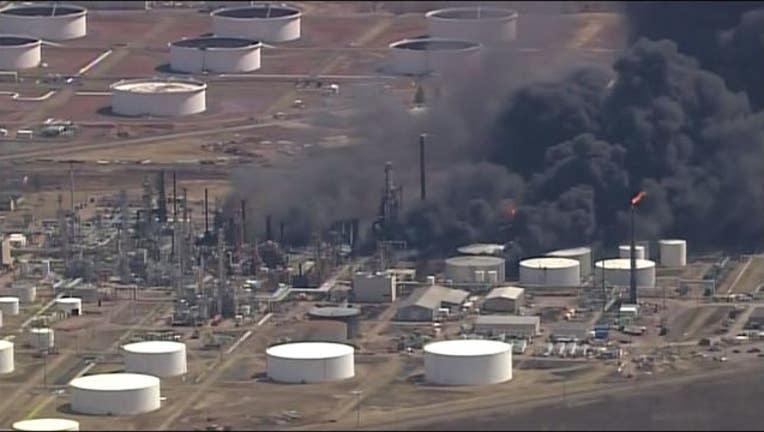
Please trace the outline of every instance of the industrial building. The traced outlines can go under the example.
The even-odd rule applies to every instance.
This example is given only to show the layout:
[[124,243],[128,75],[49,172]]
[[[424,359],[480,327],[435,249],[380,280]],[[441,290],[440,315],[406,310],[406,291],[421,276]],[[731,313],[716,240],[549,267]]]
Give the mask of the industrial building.
[[479,334],[496,335],[501,334],[505,334],[506,336],[531,339],[540,334],[540,318],[536,316],[493,315],[482,315],[477,318],[475,324],[474,331]]
[[14,345],[12,342],[5,340],[0,340],[0,374],[6,374],[11,373],[15,370],[14,359]]
[[[626,287],[630,286],[631,262],[631,258],[618,258],[599,261],[595,262],[595,284],[599,284],[604,279],[605,283],[609,285]],[[655,285],[655,264],[652,260],[636,259],[635,264],[635,275],[637,287],[653,288]]]
[[299,9],[285,5],[266,4],[224,8],[211,12],[214,36],[224,37],[245,38],[271,43],[287,42],[299,39],[301,35],[301,18],[302,14]]
[[686,264],[686,260],[687,248],[686,241],[681,239],[664,239],[659,240],[660,260],[661,265],[665,267],[684,267]]
[[571,287],[580,285],[581,280],[580,269],[580,263],[576,259],[553,257],[540,257],[538,258],[531,258],[520,261],[519,266],[519,275],[520,283],[532,286],[555,287]]
[[461,40],[438,38],[420,38],[416,39],[406,39],[394,42],[389,45],[390,51],[390,69],[395,73],[409,75],[426,75],[436,72],[440,73],[459,72],[466,71],[479,65],[482,45],[476,42]]
[[424,346],[425,360],[425,378],[427,382],[442,385],[484,385],[495,384],[509,381],[512,377],[512,346],[503,342],[474,339],[476,340],[463,339],[434,342]]
[[187,372],[186,345],[180,342],[166,341],[146,341],[124,345],[122,348],[124,352],[125,371],[129,373],[145,374],[163,378],[182,375]]
[[462,290],[449,288],[437,285],[417,288],[399,307],[396,313],[396,319],[400,321],[431,321],[436,318],[441,308],[449,308],[461,306],[469,296],[469,292]]
[[315,383],[340,380],[352,378],[355,374],[354,361],[354,348],[349,345],[321,342],[301,342],[284,344],[272,346],[266,350],[267,362],[267,374],[269,378],[277,382],[292,383]]
[[41,61],[41,40],[30,37],[7,35],[0,35],[0,70],[17,70],[33,68],[37,67]]
[[481,308],[482,311],[491,312],[498,312],[514,314],[516,315],[520,313],[520,307],[523,302],[524,296],[524,289],[522,288],[508,286],[506,287],[498,287],[491,290],[485,298]]
[[33,432],[60,432],[79,431],[80,429],[79,422],[69,419],[47,418],[39,418],[37,419],[33,419],[18,421],[12,424],[12,430],[16,431]]
[[87,10],[83,7],[73,5],[47,4],[22,4],[0,10],[0,31],[6,34],[30,36],[44,40],[55,41],[64,41],[84,37],[87,33]]
[[70,393],[70,405],[72,410],[78,413],[96,415],[133,415],[147,413],[160,408],[160,380],[156,377],[142,374],[122,373],[106,373],[75,378],[69,383]]
[[262,43],[256,40],[225,37],[199,37],[197,38],[186,38],[170,43],[170,68],[174,71],[197,74],[209,72],[216,73],[243,73],[255,71],[261,67],[261,51]]
[[517,24],[518,14],[516,10],[494,7],[480,6],[473,7],[460,7],[434,10],[427,13],[426,17],[429,35],[433,37],[465,40],[478,42],[487,46],[515,41],[517,34]]
[[392,274],[362,272],[358,272],[354,274],[352,281],[352,297],[354,302],[369,303],[383,303],[394,302],[396,298],[396,276]]
[[189,79],[178,79],[155,78],[147,79],[121,80],[109,86],[112,93],[111,109],[113,113],[128,116],[141,116],[174,117],[196,114],[206,111],[206,91],[207,87],[205,83]]
[[488,284],[503,283],[505,279],[505,259],[493,256],[459,256],[448,258],[445,262],[445,278],[456,284]]
[[579,269],[582,280],[587,279],[592,273],[591,247],[578,247],[576,248],[562,249],[549,252],[545,255],[552,257],[556,257],[574,259],[579,262]]

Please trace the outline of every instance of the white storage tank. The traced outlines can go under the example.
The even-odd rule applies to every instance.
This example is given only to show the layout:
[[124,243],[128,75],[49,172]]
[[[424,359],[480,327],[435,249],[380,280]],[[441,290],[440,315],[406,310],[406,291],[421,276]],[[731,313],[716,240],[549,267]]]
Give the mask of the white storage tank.
[[504,382],[512,379],[512,350],[511,345],[498,341],[482,340],[464,340],[435,341],[424,347],[425,359],[425,373],[426,381],[434,384],[445,385],[484,385]]
[[540,257],[538,258],[531,258],[520,261],[519,266],[519,278],[521,284],[546,286],[555,287],[568,287],[580,285],[581,280],[580,269],[580,262],[574,259],[555,257]]
[[300,9],[283,4],[278,5],[266,4],[224,8],[211,12],[214,36],[227,37],[240,37],[269,42],[285,42],[299,39],[301,35],[301,13]]
[[73,411],[78,413],[100,415],[132,415],[150,412],[160,408],[160,380],[156,377],[142,374],[122,373],[106,373],[75,378],[69,383],[70,391],[70,404]]
[[14,345],[12,342],[4,340],[0,340],[0,374],[5,374],[13,372],[15,368],[14,363]]
[[436,37],[458,39],[479,42],[485,45],[490,45],[510,42],[516,39],[517,32],[516,28],[517,24],[518,14],[515,10],[496,7],[476,6],[443,9],[431,11],[426,14],[429,36]]
[[150,79],[136,79],[119,81],[109,86],[112,94],[111,109],[115,114],[129,116],[175,117],[196,114],[206,111],[206,93],[207,85],[199,81],[188,79],[154,78]]
[[460,254],[467,255],[494,255],[502,253],[505,247],[501,244],[483,243],[475,243],[460,247],[457,249]]
[[261,42],[255,40],[239,38],[213,37],[200,37],[198,38],[189,38],[170,43],[170,68],[176,71],[190,73],[201,73],[205,72],[222,73],[242,73],[254,71],[260,68],[261,60]]
[[1,309],[0,311],[0,328],[2,328],[3,324],[3,313]]
[[39,39],[25,36],[5,35],[0,35],[0,70],[18,70],[38,67],[41,61],[41,42]]
[[125,371],[131,373],[138,373],[156,376],[161,378],[177,376],[185,374],[187,370],[186,345],[184,343],[169,341],[144,341],[125,345],[122,347],[124,351]]
[[75,297],[65,297],[56,299],[54,303],[57,310],[64,312],[69,315],[77,316],[83,314],[82,305],[82,299]]
[[266,350],[267,362],[267,376],[276,382],[297,383],[314,383],[347,379],[354,377],[354,349],[351,345],[323,342],[297,342],[271,346]]
[[[614,258],[595,262],[595,285],[602,280],[604,268],[604,279],[607,284],[626,287],[630,286],[630,280],[631,258]],[[637,259],[635,262],[635,273],[636,283],[638,287],[654,288],[655,284],[655,264],[652,260]]]
[[55,342],[54,337],[54,333],[53,329],[47,328],[32,328],[30,332],[29,340],[30,344],[34,349],[39,350],[49,350],[54,348]]
[[37,432],[58,432],[79,431],[79,422],[68,419],[45,418],[24,420],[13,423],[12,428],[14,431]]
[[84,37],[87,32],[87,10],[79,6],[53,3],[55,4],[25,4],[15,5],[0,11],[0,33],[20,35],[26,35],[45,40],[60,41]]
[[36,292],[37,294],[36,286],[33,282],[29,281],[19,281],[12,283],[11,290],[14,296],[18,297],[21,303],[33,303],[36,299]]
[[557,250],[547,253],[547,256],[574,259],[579,262],[579,267],[582,279],[588,278],[592,272],[591,249],[588,247],[576,247],[578,248],[573,248]]
[[4,297],[0,297],[0,312],[5,316],[14,316],[19,314],[19,298],[12,296],[8,296]]
[[[619,258],[630,258],[631,254],[631,249],[630,245],[619,245]],[[644,246],[640,245],[635,245],[635,253],[637,259],[646,259],[645,250]]]
[[434,38],[427,38],[405,39],[390,44],[389,47],[391,52],[390,67],[394,73],[409,75],[426,75],[434,72],[443,73],[468,71],[478,66],[480,61],[481,44],[474,42],[454,39]]
[[682,267],[686,265],[686,241],[681,239],[663,239],[659,241],[660,255],[660,262],[662,266],[669,267]]
[[459,256],[448,258],[445,262],[445,278],[456,283],[483,283],[485,280],[485,275],[491,272],[496,272],[496,277],[499,283],[505,281],[505,259],[492,256]]

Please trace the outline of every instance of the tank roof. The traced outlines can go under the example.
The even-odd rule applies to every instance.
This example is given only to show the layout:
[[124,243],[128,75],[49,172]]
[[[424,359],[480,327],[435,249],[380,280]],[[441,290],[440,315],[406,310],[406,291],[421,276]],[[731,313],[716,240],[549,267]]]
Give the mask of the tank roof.
[[573,259],[561,257],[548,257],[527,258],[519,262],[521,266],[535,268],[566,268],[578,266],[580,265],[579,261]]
[[307,313],[313,317],[338,318],[351,317],[360,315],[361,311],[357,308],[347,307],[314,307]]
[[571,248],[555,250],[547,253],[548,256],[568,257],[582,255],[591,253],[591,249],[588,247],[578,247],[574,248]]
[[[598,268],[603,268],[603,262],[604,260],[604,268],[609,269],[616,269],[629,270],[631,267],[631,258],[612,258],[595,262],[595,266]],[[636,269],[641,269],[645,268],[654,267],[655,265],[654,261],[643,259],[636,259],[635,262]]]
[[427,353],[450,356],[462,356],[467,357],[489,355],[510,351],[512,346],[503,342],[478,339],[465,339],[463,340],[451,340],[435,342],[429,344],[424,347],[424,351]]
[[220,9],[211,13],[214,15],[230,18],[249,19],[272,19],[296,16],[301,14],[301,10],[293,7],[280,5],[279,6],[269,5],[258,5],[234,7]]
[[10,35],[0,35],[0,46],[19,46],[33,44],[42,42],[39,39],[31,37]]
[[68,419],[44,418],[37,419],[24,420],[13,423],[12,429],[21,431],[38,432],[36,431],[44,432],[48,431],[73,430],[79,427],[79,423],[77,421]]
[[242,38],[222,37],[200,37],[196,38],[191,38],[183,39],[171,43],[171,45],[179,47],[200,48],[241,48],[259,45],[261,45],[261,42],[256,40]]
[[[622,244],[624,245],[619,245],[619,249],[630,249],[631,246],[628,244]],[[644,249],[644,245],[635,245],[635,249],[639,250],[640,249]]]
[[150,375],[129,373],[104,373],[76,378],[70,381],[69,385],[76,388],[86,390],[109,391],[115,391],[136,390],[159,385],[160,381],[159,378]]
[[453,50],[451,51],[474,49],[480,48],[481,44],[474,42],[455,39],[433,38],[419,38],[415,39],[406,39],[392,43],[389,48],[398,49],[404,49],[422,51],[437,51],[439,50],[446,51]]
[[672,245],[686,244],[686,240],[680,239],[661,239],[660,241],[659,239],[659,244]]
[[206,88],[206,83],[193,80],[171,80],[157,79],[122,80],[115,83],[109,87],[113,90],[140,93],[176,93],[197,91]]
[[463,254],[478,255],[488,255],[504,251],[504,245],[500,244],[488,243],[475,243],[473,244],[467,245],[457,248],[458,252]]
[[19,302],[19,298],[15,296],[2,296],[4,297],[0,297],[0,303],[15,303]]
[[185,344],[180,342],[168,341],[145,341],[143,342],[139,342],[127,344],[122,347],[126,351],[133,353],[150,354],[157,354],[177,352],[185,350]]
[[49,328],[33,328],[29,331],[32,333],[44,334],[51,333],[53,330]]
[[29,17],[42,17],[61,16],[72,15],[86,12],[85,8],[72,5],[19,5],[0,11],[0,14]]
[[73,303],[71,304],[77,303],[81,303],[82,299],[78,297],[66,297],[57,299],[56,300],[57,303]]
[[15,345],[11,342],[6,340],[0,340],[0,350],[4,350],[12,347]]
[[354,347],[345,344],[322,342],[297,342],[271,346],[266,351],[267,355],[274,357],[289,359],[321,359],[338,357],[354,353]]
[[432,17],[447,20],[479,20],[514,19],[518,17],[517,11],[513,9],[507,9],[503,8],[478,6],[476,7],[463,7],[449,8],[430,11],[425,15],[429,18]]
[[460,256],[448,258],[446,261],[446,265],[465,266],[478,266],[495,265],[499,265],[504,263],[504,259],[499,257],[491,256]]

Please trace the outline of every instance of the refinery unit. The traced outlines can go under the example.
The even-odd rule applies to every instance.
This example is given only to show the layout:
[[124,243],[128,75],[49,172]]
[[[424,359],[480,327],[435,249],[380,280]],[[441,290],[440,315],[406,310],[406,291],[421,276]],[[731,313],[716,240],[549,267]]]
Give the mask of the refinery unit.
[[[367,406],[379,426],[402,410],[472,398],[468,410],[478,409],[489,398],[506,400],[550,388],[589,379],[615,382],[690,367],[699,341],[710,346],[757,346],[764,337],[759,289],[764,277],[764,258],[752,255],[732,256],[697,250],[686,239],[633,235],[612,243],[560,242],[551,250],[517,254],[512,230],[421,256],[404,241],[404,206],[428,202],[425,131],[410,143],[413,173],[389,161],[366,174],[379,180],[369,194],[379,203],[375,216],[336,217],[329,211],[305,230],[301,221],[263,211],[263,205],[219,185],[233,171],[225,156],[203,160],[197,153],[251,139],[286,156],[289,141],[278,135],[308,129],[299,122],[304,98],[315,112],[346,110],[335,80],[362,81],[363,75],[331,75],[329,65],[346,65],[363,47],[355,40],[339,50],[342,62],[319,61],[325,72],[293,75],[288,59],[306,54],[316,37],[310,30],[325,25],[312,5],[217,3],[201,9],[195,2],[186,18],[203,22],[197,33],[179,25],[143,53],[152,63],[151,72],[97,75],[81,97],[96,100],[105,117],[84,124],[87,129],[115,129],[96,139],[122,141],[116,152],[128,152],[164,128],[177,135],[182,158],[174,161],[151,148],[132,164],[100,152],[96,145],[83,163],[67,155],[50,179],[45,211],[33,212],[42,199],[31,187],[33,173],[21,180],[28,202],[13,196],[0,220],[0,428],[19,430],[193,429],[222,430],[330,424],[342,430],[360,426]],[[376,72],[389,70],[390,94],[411,93],[452,72],[463,73],[480,64],[484,52],[515,47],[524,15],[513,9],[483,6],[441,9],[419,14],[419,35],[380,32],[371,56]],[[88,13],[88,3],[41,5],[15,4],[0,12],[0,70],[42,75],[40,64],[50,62],[47,42],[85,40],[120,19],[161,13],[161,2],[103,2],[98,9],[126,9],[116,14]],[[270,109],[257,119],[235,95],[256,78],[265,80],[267,92],[287,82],[286,100],[293,108]],[[80,183],[100,181],[122,167],[127,174],[82,192]],[[408,175],[420,183],[415,194],[397,182]],[[116,41],[97,55],[109,58],[122,48]],[[298,199],[275,192],[257,200]],[[246,123],[219,127],[236,116],[247,116]],[[307,242],[293,240],[301,229],[309,232]],[[211,140],[197,146],[206,130],[214,130]],[[151,131],[134,139],[130,134],[144,126]]]

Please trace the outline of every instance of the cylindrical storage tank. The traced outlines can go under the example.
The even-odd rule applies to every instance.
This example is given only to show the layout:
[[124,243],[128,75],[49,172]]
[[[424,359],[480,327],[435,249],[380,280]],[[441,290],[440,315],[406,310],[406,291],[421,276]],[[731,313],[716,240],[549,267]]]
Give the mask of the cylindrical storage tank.
[[329,320],[311,320],[304,323],[305,329],[303,336],[300,340],[302,342],[318,342],[347,343],[348,339],[348,328],[347,324],[341,321]]
[[497,283],[498,281],[498,272],[494,270],[492,270],[487,272],[487,282],[490,283]]
[[349,345],[319,342],[298,342],[271,346],[266,350],[267,362],[267,376],[276,382],[297,383],[314,383],[347,379],[354,377],[354,348]]
[[82,299],[75,297],[65,297],[56,299],[54,303],[57,310],[64,312],[69,315],[77,316],[83,314],[82,307]]
[[142,374],[122,373],[106,373],[76,378],[69,383],[71,409],[76,413],[99,415],[132,415],[146,413],[160,408],[160,380],[156,377]]
[[[631,245],[619,245],[619,258],[630,258],[631,254]],[[635,253],[637,259],[645,259],[645,250],[644,246],[639,245],[635,245]]]
[[[602,280],[604,267],[604,276],[605,282],[611,285],[622,286],[630,286],[630,280],[631,258],[613,258],[595,262],[595,283]],[[635,262],[635,273],[636,283],[638,287],[654,288],[655,284],[655,264],[652,260],[637,259]]]
[[579,248],[574,248],[558,250],[547,253],[547,256],[575,259],[579,262],[579,266],[582,279],[584,279],[591,275],[592,271],[591,250],[589,247],[577,247]]
[[0,328],[2,328],[3,324],[3,313],[1,309],[0,311]]
[[579,261],[570,258],[550,257],[541,257],[521,260],[519,264],[519,278],[521,284],[561,287],[579,286],[581,281]]
[[359,308],[345,307],[315,307],[308,312],[308,316],[312,319],[321,320],[331,320],[340,321],[346,324],[347,332],[346,339],[352,339],[357,337],[359,332],[359,319],[361,312]]
[[19,314],[19,297],[14,297],[9,296],[7,297],[0,297],[0,312],[5,316],[14,316]]
[[45,40],[60,41],[84,37],[87,32],[87,10],[81,6],[56,4],[29,4],[10,7],[0,11],[0,32],[7,34],[26,35]]
[[476,6],[474,7],[464,7],[450,8],[431,11],[426,14],[429,35],[435,37],[457,39],[479,42],[485,45],[490,45],[514,41],[517,34],[516,30],[518,15],[516,10],[494,7]]
[[239,38],[211,37],[201,37],[184,39],[169,44],[170,48],[170,68],[176,71],[190,73],[201,73],[205,72],[222,73],[241,73],[254,71],[260,68],[261,60],[261,49],[262,45],[259,41]]
[[14,295],[14,296],[18,297],[21,303],[33,303],[36,299],[36,286],[33,282],[16,282],[11,285],[11,289]]
[[285,42],[299,39],[301,35],[301,10],[285,5],[273,5],[267,4],[225,8],[211,12],[213,32],[215,36],[226,37],[240,37],[269,42]]
[[109,86],[112,93],[111,108],[112,112],[119,115],[132,116],[176,117],[200,113],[206,111],[206,93],[207,85],[203,82],[187,79],[158,79],[140,79],[119,81]]
[[0,70],[18,70],[38,67],[41,61],[41,42],[39,39],[30,37],[9,35],[0,35]]
[[41,418],[39,419],[24,420],[13,423],[12,430],[16,431],[35,432],[56,432],[79,431],[79,422],[68,419],[46,418]]
[[124,351],[125,371],[129,373],[136,373],[156,376],[161,378],[177,376],[185,374],[187,370],[186,345],[184,343],[169,341],[144,341],[125,345],[122,347]]
[[442,73],[467,71],[479,65],[480,60],[481,44],[474,42],[454,39],[432,38],[420,38],[416,39],[406,39],[392,43],[389,47],[391,51],[390,66],[394,73],[410,75],[424,75],[436,72]]
[[442,385],[483,385],[501,383],[512,379],[512,354],[510,345],[499,341],[481,340],[450,340],[431,343],[424,347],[425,359],[425,377],[427,382]]
[[13,372],[15,368],[14,365],[14,343],[4,340],[0,340],[0,374],[5,374]]
[[679,239],[664,239],[659,241],[660,255],[660,262],[662,266],[671,267],[682,267],[686,265],[686,241]]
[[55,343],[54,337],[54,333],[53,329],[47,328],[33,328],[30,332],[29,340],[30,344],[34,349],[39,350],[49,350],[53,348]]
[[476,279],[476,271],[482,271],[483,275],[491,271],[495,271],[499,282],[505,281],[505,259],[491,256],[459,256],[450,258],[445,261],[445,271],[446,279],[452,280],[455,283],[480,283],[484,282]]
[[459,247],[457,250],[460,254],[467,255],[495,255],[500,254],[504,251],[504,246],[500,244],[480,243],[471,244]]

